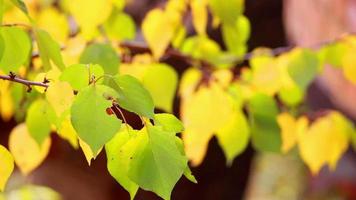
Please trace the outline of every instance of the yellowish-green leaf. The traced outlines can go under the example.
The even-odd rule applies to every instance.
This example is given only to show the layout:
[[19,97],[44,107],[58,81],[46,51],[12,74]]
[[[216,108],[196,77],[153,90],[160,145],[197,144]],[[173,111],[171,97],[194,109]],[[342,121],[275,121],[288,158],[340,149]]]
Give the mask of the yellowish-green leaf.
[[142,78],[142,82],[144,86],[150,93],[153,99],[155,106],[164,110],[168,112],[172,112],[172,108],[177,86],[178,80],[178,76],[174,69],[168,65],[164,64],[153,64],[145,70],[145,72]]
[[210,8],[212,11],[213,15],[217,16],[223,23],[233,24],[235,23],[237,18],[241,15],[244,9],[244,0],[223,0],[225,1],[217,0],[209,0],[209,4]]
[[163,130],[176,133],[182,132],[184,129],[182,122],[177,118],[174,115],[166,113],[161,113],[159,114],[155,114],[155,124],[156,122],[158,126],[159,125],[163,127]]
[[136,137],[136,132],[132,128],[128,126],[122,126],[120,131],[116,134],[114,138],[108,142],[105,146],[107,157],[108,162],[107,163],[108,171],[120,184],[123,187],[130,193],[131,199],[134,199],[139,186],[128,177],[128,173],[132,157],[135,152],[137,143],[135,140],[131,140],[131,137]]
[[38,167],[44,160],[48,154],[51,145],[51,141],[50,137],[46,138],[40,147],[35,140],[31,136],[25,124],[23,123],[18,125],[11,131],[9,139],[9,147],[10,151],[14,158],[16,164],[19,168],[22,173],[26,175],[28,174]]
[[4,43],[4,48],[0,62],[0,70],[5,73],[9,73],[11,71],[17,73],[20,67],[21,66],[27,64],[28,60],[30,57],[31,46],[31,42],[30,38],[27,33],[23,30],[17,27],[1,27],[0,30]]
[[242,111],[235,111],[233,117],[225,124],[227,125],[222,126],[216,133],[218,141],[224,152],[227,160],[227,165],[231,165],[235,157],[243,152],[247,146],[249,141],[250,136],[249,127],[247,120]]
[[42,99],[38,99],[31,104],[28,110],[26,117],[26,125],[30,134],[36,142],[40,145],[44,144],[43,143],[49,135],[51,130],[51,122],[55,122],[57,120],[53,120],[55,115],[53,109],[46,100]]
[[12,155],[11,154],[4,146],[0,145],[0,167],[1,165],[0,172],[0,191],[1,193],[4,189],[7,182],[14,168],[14,160]]

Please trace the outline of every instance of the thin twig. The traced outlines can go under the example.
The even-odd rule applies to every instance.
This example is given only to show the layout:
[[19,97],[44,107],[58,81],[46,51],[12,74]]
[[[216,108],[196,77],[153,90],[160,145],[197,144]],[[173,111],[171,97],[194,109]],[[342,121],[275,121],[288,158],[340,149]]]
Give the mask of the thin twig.
[[31,88],[31,86],[38,86],[48,88],[49,85],[45,83],[41,82],[30,81],[25,79],[20,78],[14,75],[10,74],[11,75],[0,75],[0,79],[5,80],[6,80],[19,83],[25,85],[29,88]]

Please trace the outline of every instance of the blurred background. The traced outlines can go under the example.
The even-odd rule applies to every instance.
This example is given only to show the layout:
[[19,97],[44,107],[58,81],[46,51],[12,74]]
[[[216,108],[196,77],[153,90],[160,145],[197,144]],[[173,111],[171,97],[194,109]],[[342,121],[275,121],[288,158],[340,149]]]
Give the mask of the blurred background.
[[[242,154],[236,158],[231,166],[226,166],[224,155],[215,138],[210,142],[208,151],[203,163],[192,170],[198,181],[197,185],[183,178],[179,181],[172,194],[172,199],[177,200],[189,199],[206,200],[226,200],[245,199],[249,200],[278,199],[288,200],[299,199],[356,199],[356,153],[350,148],[340,161],[336,170],[332,172],[325,168],[316,176],[311,176],[308,170],[294,153],[284,156],[272,154],[259,154],[250,147]],[[295,45],[308,47],[325,41],[329,41],[345,33],[356,31],[356,0],[246,0],[245,15],[250,19],[252,33],[248,44],[250,50],[260,46],[272,48],[284,46]],[[49,155],[43,164],[26,178],[17,171],[12,177],[9,183],[9,188],[20,188],[24,185],[33,185],[47,186],[60,194],[63,199],[74,200],[94,200],[129,199],[129,195],[109,174],[106,167],[106,157],[102,152],[89,168],[81,151],[73,149],[67,142],[52,134],[53,143]],[[313,111],[326,108],[334,108],[338,109],[355,121],[356,117],[356,87],[347,82],[338,70],[326,67],[324,73],[313,83],[308,92],[307,101]],[[138,27],[145,15],[150,9],[164,5],[164,0],[130,0],[125,9],[134,19]],[[0,121],[0,144],[7,144],[8,134],[16,124],[13,120],[7,123]],[[152,193],[140,190],[135,199],[140,200],[159,199]],[[219,30],[208,29],[208,35],[222,45],[222,39]],[[55,198],[56,194],[43,188],[33,188],[26,186],[24,191],[29,191],[43,194],[47,192]],[[180,74],[188,67],[174,60],[167,60]],[[189,34],[195,33],[188,15],[185,23]],[[134,126],[140,126],[140,121],[131,117],[130,123]],[[178,111],[179,99],[176,99],[175,114],[179,115]],[[136,40],[143,40],[139,33]]]

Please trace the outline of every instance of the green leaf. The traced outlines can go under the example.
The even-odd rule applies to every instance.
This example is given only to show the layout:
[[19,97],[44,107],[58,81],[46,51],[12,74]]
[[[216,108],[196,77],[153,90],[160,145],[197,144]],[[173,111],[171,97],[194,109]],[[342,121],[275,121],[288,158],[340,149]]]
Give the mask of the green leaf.
[[107,158],[107,167],[110,174],[114,177],[116,181],[130,193],[131,199],[134,199],[139,186],[128,177],[129,165],[132,157],[136,149],[136,144],[135,140],[130,140],[132,136],[129,134],[137,134],[131,127],[127,130],[127,126],[122,126],[121,129],[115,136],[112,140],[105,145],[105,147]]
[[[198,183],[195,177],[192,173],[190,168],[189,167],[188,162],[186,168],[184,172],[184,176],[190,181],[194,183]],[[175,137],[176,141],[176,144],[179,150],[183,156],[187,156],[185,154],[184,147],[182,139],[177,136]]]
[[289,53],[289,55],[288,72],[291,77],[302,90],[305,90],[315,77],[318,71],[319,61],[315,53],[314,54],[311,50],[303,49],[296,49]]
[[[5,9],[4,0],[0,0],[0,24],[2,24],[3,16]],[[1,55],[0,57],[1,59]]]
[[149,93],[137,79],[129,75],[118,75],[109,79],[109,85],[118,92],[119,95],[118,100],[118,104],[123,108],[129,111],[145,117],[152,118],[154,117],[154,104],[151,96]]
[[105,110],[112,105],[111,102],[106,99],[106,95],[112,95],[116,92],[110,88],[106,86],[100,85],[90,85],[85,88],[79,92],[72,105],[71,110],[71,120],[72,124],[78,135],[83,141],[89,145],[92,151],[96,153],[101,148],[119,131],[121,124],[121,120],[117,119],[114,115],[108,115]]
[[28,10],[25,4],[22,0],[11,0],[12,3],[26,14],[28,15]]
[[252,144],[257,150],[271,152],[280,152],[281,142],[281,138],[279,126],[277,122],[276,117],[278,113],[278,109],[275,101],[272,97],[262,94],[256,94],[251,98],[248,106],[249,112],[251,115],[251,128]]
[[0,35],[0,61],[2,57],[4,52],[5,46],[5,42],[1,34]]
[[19,67],[27,63],[31,53],[31,42],[30,38],[27,33],[23,30],[19,28],[15,27],[1,27],[1,34],[3,38],[4,42],[4,48],[2,57],[0,63],[0,69],[5,73],[9,73],[10,71],[14,72],[18,72]]
[[49,135],[51,131],[51,122],[55,121],[54,119],[56,115],[53,109],[49,104],[48,102],[42,99],[38,99],[31,104],[28,110],[26,117],[26,124],[29,132],[33,139],[40,145],[42,145],[44,141]]
[[168,65],[162,64],[154,64],[149,67],[145,72],[142,79],[142,83],[145,87],[150,93],[153,99],[155,106],[164,110],[168,112],[172,112],[172,108],[177,86],[178,80],[178,76],[176,72],[173,68]]
[[134,39],[136,31],[135,24],[131,16],[126,14],[126,13],[120,11],[112,12],[112,13],[110,17],[106,22],[103,27],[104,27],[106,33],[110,38],[119,40],[123,40],[127,39],[130,40]]
[[212,63],[214,63],[218,60],[221,55],[221,51],[220,47],[215,41],[203,36],[194,36],[186,39],[183,43],[181,49],[182,53],[190,55],[194,58],[199,59],[203,59],[208,61]]
[[12,155],[11,154],[4,146],[0,145],[0,167],[1,165],[0,172],[0,193],[4,190],[6,183],[8,179],[13,171],[14,167],[14,160]]
[[249,21],[245,16],[241,15],[237,19],[235,24],[223,24],[222,27],[222,34],[224,42],[228,50],[232,52],[237,56],[241,56],[246,53],[247,49],[246,43],[248,38],[249,38],[250,32],[250,25]]
[[80,63],[87,64],[98,64],[104,68],[105,74],[116,75],[118,72],[120,61],[120,59],[118,55],[113,48],[113,47],[108,44],[104,44],[94,43],[86,47],[86,48],[81,55],[80,59]]
[[346,53],[348,48],[347,44],[339,42],[336,42],[325,46],[320,49],[318,53],[320,58],[321,58],[322,63],[326,63],[331,65],[335,67],[341,67],[343,62],[343,58]]
[[64,69],[59,79],[62,81],[70,82],[69,83],[73,89],[78,91],[85,87],[89,85],[90,76],[94,76],[98,78],[104,75],[104,71],[100,65],[90,65],[88,66],[84,64],[74,64]]
[[278,94],[280,98],[283,103],[289,106],[295,106],[302,102],[305,94],[305,92],[301,90],[298,86],[295,85],[295,86],[287,88],[282,87],[279,92]]
[[181,121],[173,115],[171,114],[165,113],[161,113],[159,114],[155,114],[155,123],[162,126],[163,128],[163,130],[176,133],[182,132],[184,129],[184,127]]
[[174,186],[183,174],[187,165],[187,160],[180,152],[176,145],[174,134],[164,131],[152,126],[146,127],[147,131],[140,133],[136,139],[137,141],[137,147],[135,153],[132,157],[132,160],[130,164],[129,175],[130,179],[137,183],[142,188],[154,192],[164,199],[169,199]]
[[225,126],[221,127],[221,129],[217,131],[216,135],[220,145],[222,148],[226,156],[228,165],[231,165],[235,157],[243,152],[246,148],[248,144],[250,136],[250,132],[248,123],[242,111],[236,111],[233,118],[229,121],[227,123]]
[[39,54],[43,63],[43,65],[46,71],[48,71],[52,68],[51,64],[50,60],[51,61],[61,70],[65,69],[65,65],[62,58],[61,51],[59,44],[45,31],[40,29],[35,29],[35,35],[36,37],[39,50]]
[[234,24],[235,23],[237,18],[241,15],[244,9],[244,0],[223,0],[225,1],[217,0],[209,0],[209,5],[213,14],[218,17],[224,23]]

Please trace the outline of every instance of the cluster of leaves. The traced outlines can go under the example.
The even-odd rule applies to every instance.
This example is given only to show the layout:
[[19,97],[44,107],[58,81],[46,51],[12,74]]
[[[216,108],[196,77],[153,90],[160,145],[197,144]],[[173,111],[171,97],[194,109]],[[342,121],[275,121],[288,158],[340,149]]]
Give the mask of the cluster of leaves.
[[[329,111],[312,122],[302,112],[304,98],[308,87],[326,63],[342,69],[345,75],[351,82],[356,83],[355,65],[356,39],[350,36],[315,50],[297,48],[276,57],[270,49],[258,49],[253,52],[248,67],[241,68],[238,77],[233,69],[247,51],[246,43],[250,34],[250,23],[243,14],[244,0],[169,0],[163,8],[154,8],[148,12],[141,25],[142,34],[152,53],[133,56],[130,63],[121,63],[119,54],[126,54],[129,49],[119,48],[117,43],[135,38],[136,28],[132,18],[123,11],[125,0],[63,0],[56,4],[52,1],[32,1],[26,5],[20,0],[0,0],[0,18],[3,24],[0,29],[0,69],[2,74],[14,73],[18,76],[47,84],[48,87],[35,86],[31,93],[26,93],[26,87],[7,81],[0,82],[0,115],[5,120],[15,118],[19,124],[10,132],[9,151],[0,145],[0,189],[3,189],[16,164],[23,174],[28,174],[41,164],[47,155],[51,145],[50,133],[55,132],[75,148],[81,148],[89,164],[105,148],[109,173],[130,193],[132,200],[139,188],[151,191],[168,200],[175,183],[184,175],[193,182],[197,182],[188,167],[188,158],[194,166],[203,161],[210,138],[216,136],[229,164],[246,148],[250,141],[256,150],[286,153],[298,146],[300,156],[313,172],[317,173],[323,165],[327,164],[334,168],[350,142],[355,142],[355,130],[352,123],[338,111]],[[167,64],[158,62],[165,55],[167,48],[174,48],[191,61],[192,66],[184,72],[180,82],[177,72]],[[141,130],[134,130],[125,120],[121,109],[138,114],[144,125]],[[218,43],[208,37],[207,30],[210,26],[214,28],[220,28],[225,47],[220,47]],[[189,36],[182,20],[190,10],[196,35]],[[177,92],[181,100],[180,111],[181,123],[172,113],[173,102]],[[153,108],[158,108],[168,113],[155,114]],[[30,54],[39,51],[39,58]],[[176,135],[182,131],[182,139]],[[19,25],[9,26],[15,22]],[[212,20],[208,19],[211,12]]]

